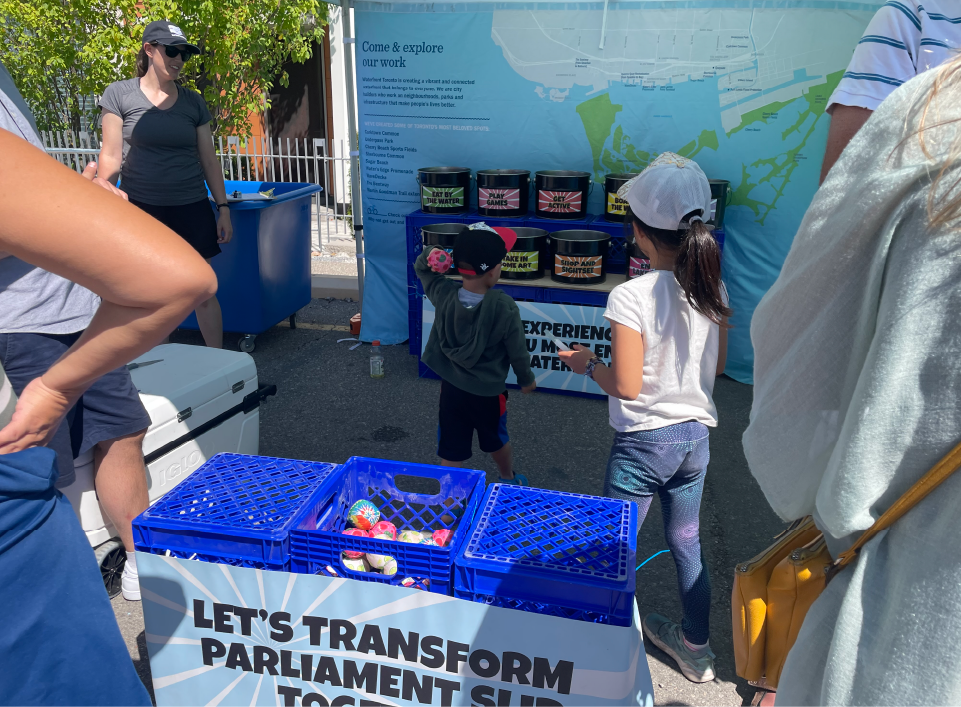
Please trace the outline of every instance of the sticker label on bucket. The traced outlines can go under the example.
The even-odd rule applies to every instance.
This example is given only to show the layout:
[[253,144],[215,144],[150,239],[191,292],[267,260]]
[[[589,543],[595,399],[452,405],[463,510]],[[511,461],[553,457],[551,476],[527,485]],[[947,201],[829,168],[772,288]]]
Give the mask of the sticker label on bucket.
[[600,277],[602,274],[602,256],[570,256],[555,254],[554,271],[556,275],[581,279],[591,279]]
[[573,213],[581,211],[583,192],[579,191],[567,192],[569,191],[556,191],[538,190],[538,209],[544,211],[555,213]]
[[608,192],[607,197],[607,213],[609,214],[622,216],[626,215],[626,207],[628,206],[628,202],[618,197],[616,193],[612,192]]
[[422,206],[433,207],[464,207],[464,187],[434,187],[422,186]]
[[710,222],[714,222],[716,216],[717,204],[717,199],[712,199],[710,203],[710,215],[707,221]]
[[647,258],[642,258],[631,256],[629,263],[629,271],[628,269],[629,278],[634,278],[651,271],[650,262]]
[[479,207],[494,210],[503,210],[518,209],[520,206],[520,189],[482,188],[478,187],[478,197]]
[[536,272],[539,268],[539,253],[536,251],[524,252],[526,251],[509,251],[504,259],[502,269],[507,272],[522,273]]

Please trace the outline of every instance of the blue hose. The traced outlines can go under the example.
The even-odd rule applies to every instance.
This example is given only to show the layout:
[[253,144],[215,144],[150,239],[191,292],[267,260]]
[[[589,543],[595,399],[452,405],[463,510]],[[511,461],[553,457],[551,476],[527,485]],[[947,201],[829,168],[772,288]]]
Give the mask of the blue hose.
[[639,565],[637,567],[635,571],[639,570],[645,565],[652,560],[658,556],[662,554],[670,552],[670,551],[666,549],[658,552],[652,555]]

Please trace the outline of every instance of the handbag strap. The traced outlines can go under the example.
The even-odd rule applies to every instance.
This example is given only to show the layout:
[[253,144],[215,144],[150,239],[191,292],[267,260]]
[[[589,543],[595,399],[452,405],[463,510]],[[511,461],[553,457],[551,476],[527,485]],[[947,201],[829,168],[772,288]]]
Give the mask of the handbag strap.
[[839,555],[830,569],[832,575],[855,559],[861,547],[881,531],[886,529],[903,516],[936,488],[961,466],[961,443],[960,443],[923,476],[868,528],[852,547]]

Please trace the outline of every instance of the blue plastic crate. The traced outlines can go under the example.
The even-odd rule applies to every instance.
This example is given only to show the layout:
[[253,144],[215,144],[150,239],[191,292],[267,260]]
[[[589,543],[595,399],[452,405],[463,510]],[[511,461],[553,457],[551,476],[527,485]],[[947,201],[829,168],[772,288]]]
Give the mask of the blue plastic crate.
[[337,481],[336,465],[325,463],[233,454],[219,454],[209,460],[133,521],[133,531],[136,550],[196,559],[225,564],[286,571],[289,567],[289,531],[297,514]]
[[626,272],[627,266],[627,255],[625,227],[623,222],[610,222],[604,219],[604,215],[595,215],[588,226],[588,230],[595,230],[603,232],[611,236],[607,270],[608,274],[622,274]]
[[495,484],[488,488],[470,536],[455,560],[454,585],[456,596],[497,606],[612,625],[629,626],[632,620],[635,579],[637,520],[636,505],[626,501],[501,484]]
[[[485,473],[479,471],[357,457],[351,457],[338,471],[338,489],[328,498],[301,511],[290,534],[291,571],[310,574],[333,574],[358,580],[400,585],[408,578],[433,593],[450,595],[453,558],[470,532],[470,523],[479,508],[485,484]],[[446,548],[346,535],[348,510],[357,500],[368,499],[381,510],[381,519],[392,522],[399,530],[454,529],[452,536]],[[398,569],[394,575],[349,570],[341,563],[344,550],[393,556],[396,560]],[[436,495],[401,491],[394,480],[401,476],[437,480],[440,488]]]

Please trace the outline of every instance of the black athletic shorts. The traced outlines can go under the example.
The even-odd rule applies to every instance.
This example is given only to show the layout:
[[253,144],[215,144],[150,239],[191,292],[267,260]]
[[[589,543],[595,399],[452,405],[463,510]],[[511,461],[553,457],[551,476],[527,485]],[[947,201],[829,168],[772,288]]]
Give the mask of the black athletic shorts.
[[472,455],[473,432],[477,430],[480,449],[486,453],[497,452],[509,442],[506,424],[507,391],[497,396],[479,396],[462,390],[443,380],[441,386],[438,437],[438,456],[444,460],[454,462],[467,461]]
[[152,205],[130,199],[130,202],[165,225],[183,238],[204,258],[209,259],[222,252],[217,240],[217,222],[211,203],[208,199],[184,205]]

